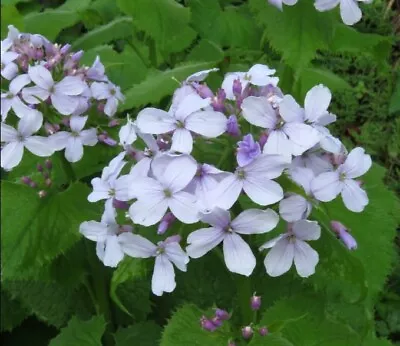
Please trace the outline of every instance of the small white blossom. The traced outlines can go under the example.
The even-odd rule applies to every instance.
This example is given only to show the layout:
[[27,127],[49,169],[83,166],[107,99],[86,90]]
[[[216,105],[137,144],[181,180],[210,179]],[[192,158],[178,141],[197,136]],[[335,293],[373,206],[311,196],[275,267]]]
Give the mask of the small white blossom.
[[119,87],[110,82],[106,83],[95,82],[91,84],[91,89],[93,97],[98,100],[107,100],[104,109],[104,113],[110,117],[116,113],[118,106],[118,102],[123,102],[125,98],[121,92]]
[[7,43],[3,41],[1,41],[1,76],[8,80],[12,80],[17,74],[18,72],[18,67],[16,63],[13,62],[18,58],[19,54],[15,52],[9,51],[8,52],[9,47]]
[[346,25],[353,25],[359,21],[360,21],[362,17],[362,13],[358,5],[358,2],[370,3],[373,0],[316,0],[314,5],[317,10],[321,12],[324,12],[332,9],[339,5],[340,9],[340,14],[343,21]]

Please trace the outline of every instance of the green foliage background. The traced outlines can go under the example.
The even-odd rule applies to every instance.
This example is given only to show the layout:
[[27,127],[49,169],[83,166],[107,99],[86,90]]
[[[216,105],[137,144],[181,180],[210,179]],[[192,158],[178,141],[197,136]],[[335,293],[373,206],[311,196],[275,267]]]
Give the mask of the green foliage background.
[[[280,12],[263,0],[116,0],[41,0],[1,0],[1,34],[3,39],[10,23],[25,32],[40,33],[59,43],[71,43],[74,50],[84,49],[83,61],[89,65],[99,54],[111,80],[122,87],[127,102],[121,106],[121,119],[127,114],[135,115],[139,108],[151,104],[165,108],[177,83],[171,77],[181,80],[197,71],[217,66],[222,72],[209,77],[210,86],[218,87],[224,72],[248,69],[255,62],[267,64],[277,69],[284,92],[293,94],[300,102],[309,88],[322,82],[333,90],[333,112],[339,116],[333,131],[349,146],[362,145],[381,166],[377,165],[364,177],[371,204],[361,216],[345,210],[340,200],[328,204],[326,210],[317,210],[313,216],[326,228],[330,218],[337,218],[350,227],[359,244],[359,250],[351,254],[326,231],[315,245],[321,257],[316,274],[307,280],[301,280],[291,271],[278,279],[265,276],[261,254],[252,281],[228,273],[215,252],[190,263],[187,273],[177,273],[177,290],[169,295],[154,297],[150,292],[151,262],[127,259],[114,271],[103,266],[96,258],[93,244],[79,237],[78,228],[81,221],[100,218],[99,206],[87,203],[88,183],[116,153],[112,148],[90,148],[81,162],[66,167],[59,156],[52,157],[57,189],[42,202],[31,189],[18,184],[19,177],[35,170],[37,158],[27,155],[19,167],[10,174],[2,174],[2,237],[1,338],[5,345],[86,345],[149,346],[226,345],[229,338],[240,335],[240,327],[252,320],[246,299],[256,290],[264,299],[260,325],[267,325],[271,333],[268,337],[255,336],[248,345],[311,346],[387,346],[400,341],[400,281],[398,256],[394,242],[400,209],[395,193],[399,194],[400,104],[399,40],[396,34],[396,13],[382,0],[363,6],[364,19],[353,28],[342,25],[337,11],[322,13],[315,11],[311,0],[302,0]],[[202,314],[210,315],[214,305],[233,311],[232,319],[217,333],[204,332],[198,324]],[[264,236],[256,236],[255,244],[264,241]]]

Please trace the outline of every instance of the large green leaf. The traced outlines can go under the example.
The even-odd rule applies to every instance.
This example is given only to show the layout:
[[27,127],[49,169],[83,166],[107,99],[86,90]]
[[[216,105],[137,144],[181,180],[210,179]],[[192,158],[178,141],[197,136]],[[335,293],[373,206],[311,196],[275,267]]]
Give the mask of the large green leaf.
[[105,330],[105,322],[103,316],[95,316],[90,320],[86,321],[82,321],[75,317],[70,320],[67,327],[63,328],[60,333],[57,337],[51,340],[49,346],[70,346],[74,345],[91,346],[102,346],[101,338]]
[[314,57],[318,49],[328,48],[333,36],[333,26],[332,13],[322,13],[315,10],[312,1],[300,1],[294,6],[285,6],[283,11],[280,11],[266,1],[262,0],[251,0],[250,5],[259,23],[266,28],[264,34],[272,48],[281,53],[283,58],[287,64],[295,68],[305,67]]
[[24,307],[16,300],[11,298],[9,294],[2,288],[0,292],[0,296],[1,302],[0,306],[1,310],[1,315],[0,331],[2,332],[6,331],[10,331],[19,325],[29,314],[28,310]]
[[399,112],[400,110],[400,74],[399,72],[397,79],[397,83],[390,102],[389,108],[389,112],[392,113]]
[[10,182],[2,181],[2,203],[1,207],[2,217],[1,224],[2,275],[3,279],[22,277],[30,270],[49,262],[72,246],[80,237],[78,230],[80,223],[87,220],[98,218],[98,211],[96,206],[87,202],[87,197],[90,191],[88,187],[81,183],[75,183],[66,190],[60,193],[53,194],[41,199],[35,190],[24,185],[15,184]]
[[22,17],[15,6],[9,5],[4,5],[4,7],[2,3],[1,10],[1,37],[3,38],[7,36],[8,30],[8,25],[12,25],[16,26],[19,30],[23,30],[24,28],[23,18]]
[[125,92],[126,100],[122,107],[124,110],[145,105],[151,103],[157,103],[164,97],[173,93],[173,92],[179,85],[176,80],[181,81],[193,73],[213,67],[212,62],[195,62],[191,63],[186,63],[176,68],[164,71],[155,71],[149,74],[145,80],[139,84],[135,85]]
[[146,321],[148,322],[138,323],[133,325],[126,328],[119,328],[115,334],[115,338],[116,346],[129,346],[133,345],[148,346],[158,346],[161,335],[161,327],[151,321]]

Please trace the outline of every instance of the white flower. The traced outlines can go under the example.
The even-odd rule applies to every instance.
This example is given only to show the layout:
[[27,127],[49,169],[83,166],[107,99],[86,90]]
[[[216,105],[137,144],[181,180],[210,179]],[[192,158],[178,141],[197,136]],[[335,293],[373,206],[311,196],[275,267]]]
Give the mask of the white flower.
[[22,95],[25,101],[31,104],[36,104],[40,103],[40,100],[45,101],[50,97],[53,106],[61,115],[70,115],[76,110],[79,105],[79,98],[76,97],[84,92],[87,87],[85,83],[79,77],[71,76],[64,77],[60,82],[55,83],[49,70],[40,65],[36,66],[29,66],[28,74],[31,79],[36,85],[36,86],[23,89]]
[[14,113],[20,118],[24,118],[24,115],[37,112],[29,107],[23,103],[18,95],[22,88],[31,82],[30,78],[27,74],[23,74],[18,76],[12,80],[9,86],[9,92],[5,93],[1,93],[1,111],[2,121],[5,121],[10,110],[13,109]]
[[278,215],[273,211],[269,209],[267,210],[249,209],[242,212],[231,222],[230,212],[216,207],[211,213],[201,214],[201,221],[209,224],[213,227],[200,229],[191,233],[186,241],[190,244],[186,249],[189,256],[193,258],[199,258],[208,252],[222,242],[225,262],[228,269],[232,272],[247,276],[251,275],[256,265],[256,260],[249,245],[241,238],[239,234],[259,234],[268,232],[275,228],[279,220]]
[[68,161],[72,162],[76,162],[80,160],[83,156],[83,145],[90,146],[94,146],[98,141],[96,132],[95,128],[84,130],[83,129],[87,120],[88,116],[70,116],[70,124],[71,132],[63,131],[58,132],[52,135],[50,138],[56,150],[61,150],[65,148],[65,156]]
[[123,102],[125,98],[121,92],[119,87],[110,82],[105,83],[95,82],[91,84],[91,89],[93,97],[98,100],[107,100],[104,109],[104,113],[110,117],[116,113],[118,106],[118,102]]
[[219,70],[218,68],[213,68],[211,69],[205,70],[197,72],[187,77],[185,81],[189,83],[192,82],[200,82],[205,80],[203,79],[206,79],[210,72],[215,72]]
[[79,231],[88,239],[97,242],[96,247],[96,252],[99,259],[107,266],[112,267],[116,267],[123,258],[124,256],[119,240],[120,227],[116,222],[113,210],[109,209],[102,216],[101,222],[91,221],[83,222],[80,226]]
[[276,110],[272,108],[266,97],[256,97],[252,96],[245,98],[242,104],[243,117],[251,124],[264,128],[269,129],[267,141],[263,148],[263,152],[269,154],[280,154],[288,157],[300,155],[318,143],[320,138],[318,131],[309,125],[305,124],[302,110],[291,95],[285,95],[279,105],[279,117]]
[[20,34],[20,33],[13,25],[9,25],[8,28],[8,33],[7,38],[2,41],[1,42],[1,47],[2,45],[1,52],[6,51],[15,43],[16,43],[19,38]]
[[135,258],[144,258],[155,257],[155,264],[152,279],[152,291],[155,295],[160,296],[165,292],[172,292],[176,286],[174,269],[172,263],[180,270],[186,272],[187,267],[186,266],[190,259],[182,249],[176,236],[169,237],[164,241],[158,242],[157,246],[142,236],[130,233],[124,233],[120,235],[120,240],[122,248],[125,254]]
[[103,64],[101,63],[100,58],[101,57],[97,56],[94,62],[91,67],[87,70],[86,75],[88,78],[96,81],[105,82],[108,80],[106,75],[105,77],[105,68]]
[[316,221],[300,220],[289,226],[289,231],[269,241],[260,247],[260,250],[271,248],[264,261],[265,267],[268,274],[273,277],[280,276],[288,271],[294,261],[297,272],[302,277],[308,277],[315,273],[315,268],[319,260],[318,253],[304,241],[315,240],[319,239],[321,231],[320,227]]
[[188,185],[193,178],[197,170],[197,165],[193,158],[186,155],[171,157],[167,155],[163,155],[154,159],[151,164],[152,172],[154,178],[142,178],[137,180],[136,189],[135,193],[138,200],[130,207],[129,212],[132,219],[135,223],[145,226],[153,225],[160,221],[169,207],[176,218],[185,223],[194,223],[198,221],[198,211],[196,205],[196,197],[182,190]]
[[[309,199],[297,194],[291,194],[284,199],[280,201],[279,208],[279,212],[281,216],[284,220],[288,222],[292,222],[297,221],[301,219],[306,219],[310,214],[312,209],[312,205]],[[312,197],[311,187],[311,183],[315,176],[312,170],[305,168],[298,167],[290,170],[290,178],[299,185],[303,188],[307,196]]]
[[271,180],[281,175],[283,170],[288,165],[285,157],[277,155],[268,155],[262,154],[255,159],[249,164],[245,166],[237,168],[235,172],[222,180],[215,189],[210,198],[214,205],[226,209],[231,208],[238,198],[243,189],[248,197],[256,203],[263,206],[275,203],[283,198],[283,191],[280,185],[276,182]]
[[243,91],[247,85],[250,84],[258,86],[265,86],[270,84],[276,87],[280,78],[271,76],[277,71],[274,69],[270,69],[268,66],[260,64],[256,64],[250,68],[248,72],[239,72],[227,73],[222,84],[222,88],[226,94],[226,98],[230,100],[234,100],[235,98],[233,91],[233,84],[236,79],[240,80]]
[[333,170],[333,166],[330,160],[329,155],[321,150],[319,145],[308,150],[301,155],[293,158],[291,165],[291,169],[295,169],[297,167],[302,167],[311,169],[315,175],[319,175],[320,173],[332,171]]
[[362,13],[358,5],[358,1],[361,2],[368,3],[372,1],[362,0],[316,0],[314,6],[318,11],[323,12],[330,10],[334,8],[338,5],[340,6],[340,11],[341,17],[343,21],[346,25],[352,25],[360,21],[362,17]]
[[7,170],[11,169],[18,165],[22,159],[24,147],[34,154],[43,157],[51,156],[55,151],[47,137],[36,136],[32,135],[42,127],[43,117],[40,112],[28,113],[19,121],[17,130],[10,126],[3,123],[1,123],[1,141],[6,144],[1,151],[1,167]]
[[354,212],[361,212],[368,203],[368,197],[365,191],[361,189],[358,183],[353,179],[361,176],[368,171],[372,164],[371,157],[365,153],[364,148],[356,147],[348,155],[344,163],[338,166],[338,167],[335,171],[322,173],[313,180],[311,186],[314,196],[319,200],[325,202],[333,200],[337,195],[341,194],[344,203],[347,208]]
[[269,3],[277,8],[282,11],[283,7],[282,4],[283,4],[287,5],[292,6],[296,4],[298,0],[268,0]]
[[19,54],[15,52],[10,51],[6,51],[9,49],[9,45],[5,42],[1,40],[1,76],[8,80],[12,79],[17,75],[18,71],[18,67],[16,63],[13,62],[18,58]]
[[211,110],[200,110],[210,105],[210,99],[203,99],[199,96],[195,94],[190,94],[185,97],[177,104],[173,104],[168,112],[154,108],[146,108],[139,113],[137,119],[137,125],[140,131],[144,133],[161,134],[173,132],[171,151],[185,153],[191,153],[193,146],[193,139],[191,133],[192,132],[211,138],[217,137],[226,131],[227,118],[222,113]]
[[125,148],[127,145],[131,145],[137,139],[137,135],[136,133],[137,129],[135,123],[130,120],[129,115],[128,118],[127,123],[120,128],[119,135],[119,141],[121,145]]

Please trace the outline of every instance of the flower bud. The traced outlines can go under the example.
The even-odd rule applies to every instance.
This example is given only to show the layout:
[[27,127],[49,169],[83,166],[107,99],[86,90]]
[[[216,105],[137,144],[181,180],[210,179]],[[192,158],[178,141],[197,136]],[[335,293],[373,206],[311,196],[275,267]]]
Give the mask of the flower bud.
[[181,236],[179,235],[172,235],[174,236],[167,237],[164,242],[167,243],[171,243],[175,242],[179,243],[181,240]]
[[44,170],[43,166],[41,164],[37,164],[37,169],[39,172],[43,172]]
[[236,115],[230,115],[227,122],[227,127],[226,132],[230,135],[235,137],[240,136],[240,130]]
[[108,124],[109,127],[114,127],[119,125],[120,123],[119,119],[112,119]]
[[28,176],[24,176],[21,178],[21,182],[29,186],[30,186],[30,185],[32,182],[31,178],[27,177]]
[[267,327],[264,326],[260,328],[259,331],[260,336],[266,336],[269,332],[267,328]]
[[103,134],[98,135],[98,140],[103,143],[109,146],[116,146],[118,144],[117,141],[116,141],[110,137],[108,135],[106,132],[101,133]]
[[46,197],[47,196],[47,192],[44,190],[42,190],[38,192],[39,197],[42,198]]
[[45,181],[45,185],[48,187],[50,187],[52,184],[52,180],[49,178],[48,177]]
[[212,98],[214,95],[212,91],[206,84],[202,84],[196,83],[197,84],[193,85],[200,97],[204,98],[202,99],[208,98]]
[[261,296],[259,296],[253,295],[250,299],[250,305],[252,310],[255,311],[260,309],[261,305]]
[[228,346],[236,346],[236,344],[233,340],[229,340],[228,342]]
[[216,111],[223,112],[225,108],[225,104],[226,94],[224,90],[223,89],[219,89],[217,93],[217,96],[213,98],[211,104],[214,110]]
[[250,326],[245,326],[247,327],[243,327],[241,331],[242,333],[243,338],[247,340],[251,338],[252,337],[254,332],[253,331],[252,327]]
[[230,318],[230,314],[226,311],[222,309],[216,308],[215,311],[215,315],[218,319],[223,320],[228,320]]
[[85,51],[81,50],[77,52],[73,54],[72,53],[71,59],[75,62],[79,62],[79,61],[82,57],[84,53],[84,52]]
[[160,235],[164,234],[171,225],[175,219],[175,217],[172,213],[168,212],[169,213],[165,214],[160,223],[158,227],[157,234]]
[[216,316],[214,316],[211,320],[214,325],[218,327],[222,326],[223,322],[224,321],[220,319]]
[[45,161],[45,166],[49,172],[50,171],[51,171],[53,166],[52,165],[52,161],[48,159]]
[[237,79],[235,79],[233,83],[232,90],[235,97],[238,98],[241,96],[242,90],[242,85],[239,78]]
[[131,233],[133,230],[133,226],[129,225],[121,225],[119,228],[120,233],[127,232]]
[[63,55],[65,55],[70,50],[71,46],[70,44],[65,44],[60,50],[60,54]]
[[259,139],[259,143],[262,150],[263,148],[266,143],[268,139],[268,134],[266,132],[262,132],[262,133]]
[[206,316],[202,316],[200,320],[201,327],[205,330],[208,331],[212,332],[216,330],[217,328],[217,326],[213,324],[213,322],[205,317]]
[[118,200],[114,198],[112,204],[113,202],[113,207],[117,209],[126,210],[130,209],[129,208],[129,204],[127,202]]
[[347,229],[344,225],[337,221],[331,221],[331,227],[333,231],[349,250],[353,250],[357,249],[357,243],[353,236],[349,233]]

